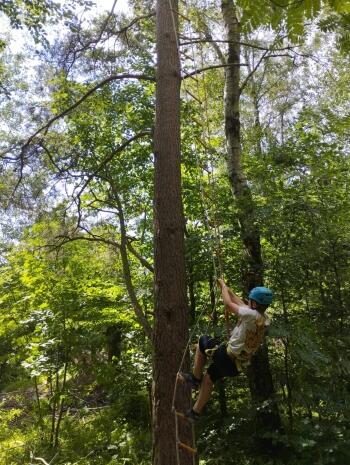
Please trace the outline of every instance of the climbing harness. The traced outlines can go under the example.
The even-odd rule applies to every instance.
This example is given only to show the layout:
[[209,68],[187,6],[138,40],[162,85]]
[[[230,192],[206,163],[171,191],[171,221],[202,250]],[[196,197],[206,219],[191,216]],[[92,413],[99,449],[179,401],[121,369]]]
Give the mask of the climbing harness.
[[226,348],[226,352],[228,356],[232,359],[236,366],[238,372],[242,372],[244,369],[244,367],[242,361],[232,350],[228,344],[227,344]]

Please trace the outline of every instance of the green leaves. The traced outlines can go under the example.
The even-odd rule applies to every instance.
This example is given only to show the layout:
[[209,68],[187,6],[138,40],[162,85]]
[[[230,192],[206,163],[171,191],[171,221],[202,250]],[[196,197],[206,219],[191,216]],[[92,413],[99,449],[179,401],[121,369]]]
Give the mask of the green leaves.
[[350,13],[350,2],[347,0],[329,0],[322,3],[321,0],[306,0],[293,2],[282,0],[279,2],[267,2],[263,0],[256,1],[246,0],[241,0],[237,2],[241,9],[242,15],[241,19],[243,30],[254,31],[261,27],[266,28],[270,26],[277,31],[281,31],[285,30],[290,41],[297,43],[305,40],[305,26],[307,22],[315,20],[324,14],[330,14],[334,13],[343,15]]

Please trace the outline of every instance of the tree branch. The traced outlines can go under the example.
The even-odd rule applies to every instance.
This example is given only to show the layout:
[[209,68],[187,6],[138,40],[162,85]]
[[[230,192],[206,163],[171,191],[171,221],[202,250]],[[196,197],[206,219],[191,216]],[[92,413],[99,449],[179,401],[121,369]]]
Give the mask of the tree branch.
[[147,336],[152,343],[153,340],[153,330],[144,313],[138,301],[134,288],[132,281],[130,267],[128,258],[127,253],[127,247],[128,241],[126,231],[125,220],[123,211],[121,201],[117,192],[114,186],[112,186],[113,197],[117,203],[120,225],[121,239],[120,250],[122,261],[123,271],[125,282],[129,296],[129,297],[134,308],[137,319],[143,328]]
[[153,273],[154,273],[154,267],[133,247],[129,239],[127,237],[127,247],[132,254],[138,259],[143,266]]
[[96,45],[100,42],[110,20],[113,14],[117,1],[118,0],[114,0],[112,7],[105,20],[100,30],[97,38],[89,41],[84,44],[80,38],[80,33],[81,29],[78,30],[77,36],[80,48],[74,49],[70,51],[66,54],[65,62],[67,62],[70,54],[72,54],[72,58],[71,63],[68,68],[68,73],[73,66],[77,58],[77,55],[84,52],[92,45]]
[[299,46],[293,46],[289,45],[285,47],[279,48],[264,47],[246,42],[237,41],[221,40],[207,38],[203,39],[198,38],[192,39],[183,35],[183,39],[188,40],[187,42],[182,42],[178,45],[182,46],[186,46],[198,43],[217,43],[236,44],[264,51],[275,51],[273,52],[279,51],[292,50]]
[[[107,27],[109,21],[112,16],[116,4],[116,0],[115,0],[114,4],[103,25],[97,38],[89,41],[85,43],[80,42],[81,47],[71,52],[73,56],[72,62],[74,63],[76,59],[78,54],[85,52],[89,47],[93,45],[97,45],[102,39],[102,37]],[[135,24],[144,19],[147,19],[153,16],[155,16],[155,12],[151,12],[151,13],[134,18],[129,24],[123,27],[119,30],[114,32],[111,31],[110,35],[113,34],[113,35],[126,34],[129,29]],[[108,34],[107,37],[108,39]]]
[[227,63],[229,64],[213,65],[199,69],[196,70],[190,73],[187,73],[183,75],[182,79],[185,79],[193,76],[199,74],[208,70],[214,69],[225,68],[235,66],[247,66],[247,64],[235,63]]
[[296,0],[289,2],[285,3],[287,4],[282,4],[274,0],[270,0],[270,4],[271,3],[275,6],[279,7],[280,8],[287,8],[291,6],[297,5],[299,6],[305,0]]
[[129,24],[118,31],[116,32],[117,34],[126,33],[128,29],[129,29],[135,24],[140,21],[144,19],[147,19],[151,17],[156,15],[155,11],[150,13],[145,15],[143,15],[133,19]]
[[44,131],[48,130],[54,122],[62,118],[73,111],[76,108],[97,90],[115,80],[129,79],[133,79],[150,81],[154,82],[156,78],[143,74],[124,73],[126,74],[112,75],[98,83],[87,92],[79,99],[73,104],[65,110],[53,117],[44,125],[40,128],[32,135],[28,139],[22,147],[22,151],[30,145],[37,135]]
[[112,160],[115,156],[123,150],[134,141],[146,136],[147,135],[151,135],[153,131],[144,131],[142,132],[137,134],[126,141],[122,144],[111,154],[104,159],[93,173],[90,173],[90,174],[85,182],[78,192],[77,197],[79,197],[93,178]]
[[268,52],[269,51],[265,51],[260,58],[255,66],[250,72],[245,79],[240,87],[239,92],[241,94],[249,81],[249,80],[253,75],[259,67],[261,63],[266,56]]
[[32,456],[31,459],[32,460],[34,460],[39,461],[45,465],[49,465],[49,463],[44,459],[40,457],[36,457]]
[[138,301],[132,281],[129,260],[127,254],[127,248],[139,259],[144,266],[153,271],[152,266],[130,245],[127,236],[124,215],[121,202],[118,194],[112,185],[113,197],[117,204],[119,221],[120,221],[121,239],[120,245],[118,242],[98,236],[92,233],[78,223],[78,224],[74,231],[74,235],[78,229],[85,231],[90,236],[80,236],[58,235],[57,238],[63,239],[63,241],[55,247],[60,247],[67,243],[79,240],[83,240],[93,242],[101,242],[110,245],[119,250],[121,256],[124,280],[131,303],[134,309],[137,320],[142,327],[147,337],[152,341],[153,339],[153,330],[145,315],[143,310]]
[[18,158],[20,162],[20,171],[19,178],[13,191],[13,195],[17,190],[22,181],[23,177],[24,162],[25,156],[33,140],[43,131],[47,132],[48,130],[54,122],[62,118],[71,112],[76,108],[91,95],[97,90],[107,84],[115,80],[127,79],[131,79],[146,80],[154,82],[156,78],[143,74],[124,73],[126,74],[114,75],[110,76],[99,83],[92,88],[73,104],[65,110],[59,114],[53,117],[44,125],[28,138],[26,142],[22,145],[20,154]]

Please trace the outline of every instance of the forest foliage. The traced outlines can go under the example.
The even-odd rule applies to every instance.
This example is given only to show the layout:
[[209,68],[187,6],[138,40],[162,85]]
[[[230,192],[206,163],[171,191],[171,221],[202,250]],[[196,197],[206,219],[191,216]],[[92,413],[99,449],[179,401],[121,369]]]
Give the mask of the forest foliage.
[[[142,316],[153,329],[153,134],[155,99],[155,28],[153,3],[147,0],[133,0],[127,12],[91,14],[92,2],[70,1],[61,6],[53,2],[2,2],[0,11],[9,18],[9,32],[0,35],[0,154],[0,219],[0,464],[40,463],[95,465],[150,464],[152,460],[151,419],[152,377],[152,344]],[[241,113],[243,166],[256,208],[255,221],[260,230],[265,282],[275,292],[275,301],[269,313],[272,323],[267,339],[271,369],[284,430],[271,438],[278,446],[267,455],[254,442],[254,418],[247,379],[242,376],[219,387],[196,427],[200,465],[242,464],[291,464],[344,465],[349,462],[350,342],[349,338],[350,276],[350,174],[349,141],[350,130],[349,39],[350,2],[342,0],[266,1],[237,0],[242,30]],[[215,308],[213,282],[220,264],[228,284],[240,294],[243,290],[242,278],[246,261],[237,213],[237,203],[230,190],[225,163],[225,139],[223,115],[224,73],[217,65],[226,48],[219,1],[181,3],[180,46],[183,78],[181,98],[182,190],[184,204],[187,281],[193,344],[201,332],[224,333],[221,301]],[[22,26],[31,45],[15,51],[11,37]],[[209,67],[192,78],[188,74]],[[60,34],[49,32],[59,24]]]

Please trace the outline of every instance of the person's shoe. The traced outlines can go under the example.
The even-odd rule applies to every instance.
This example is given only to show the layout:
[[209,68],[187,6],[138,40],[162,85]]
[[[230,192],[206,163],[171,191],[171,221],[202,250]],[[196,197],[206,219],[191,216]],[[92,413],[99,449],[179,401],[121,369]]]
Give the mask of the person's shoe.
[[192,387],[190,388],[197,389],[199,386],[201,381],[195,377],[192,373],[178,372],[178,377],[182,382],[186,383]]
[[189,409],[185,414],[186,419],[191,423],[194,423],[199,419],[200,415],[200,414],[196,412],[192,409]]

